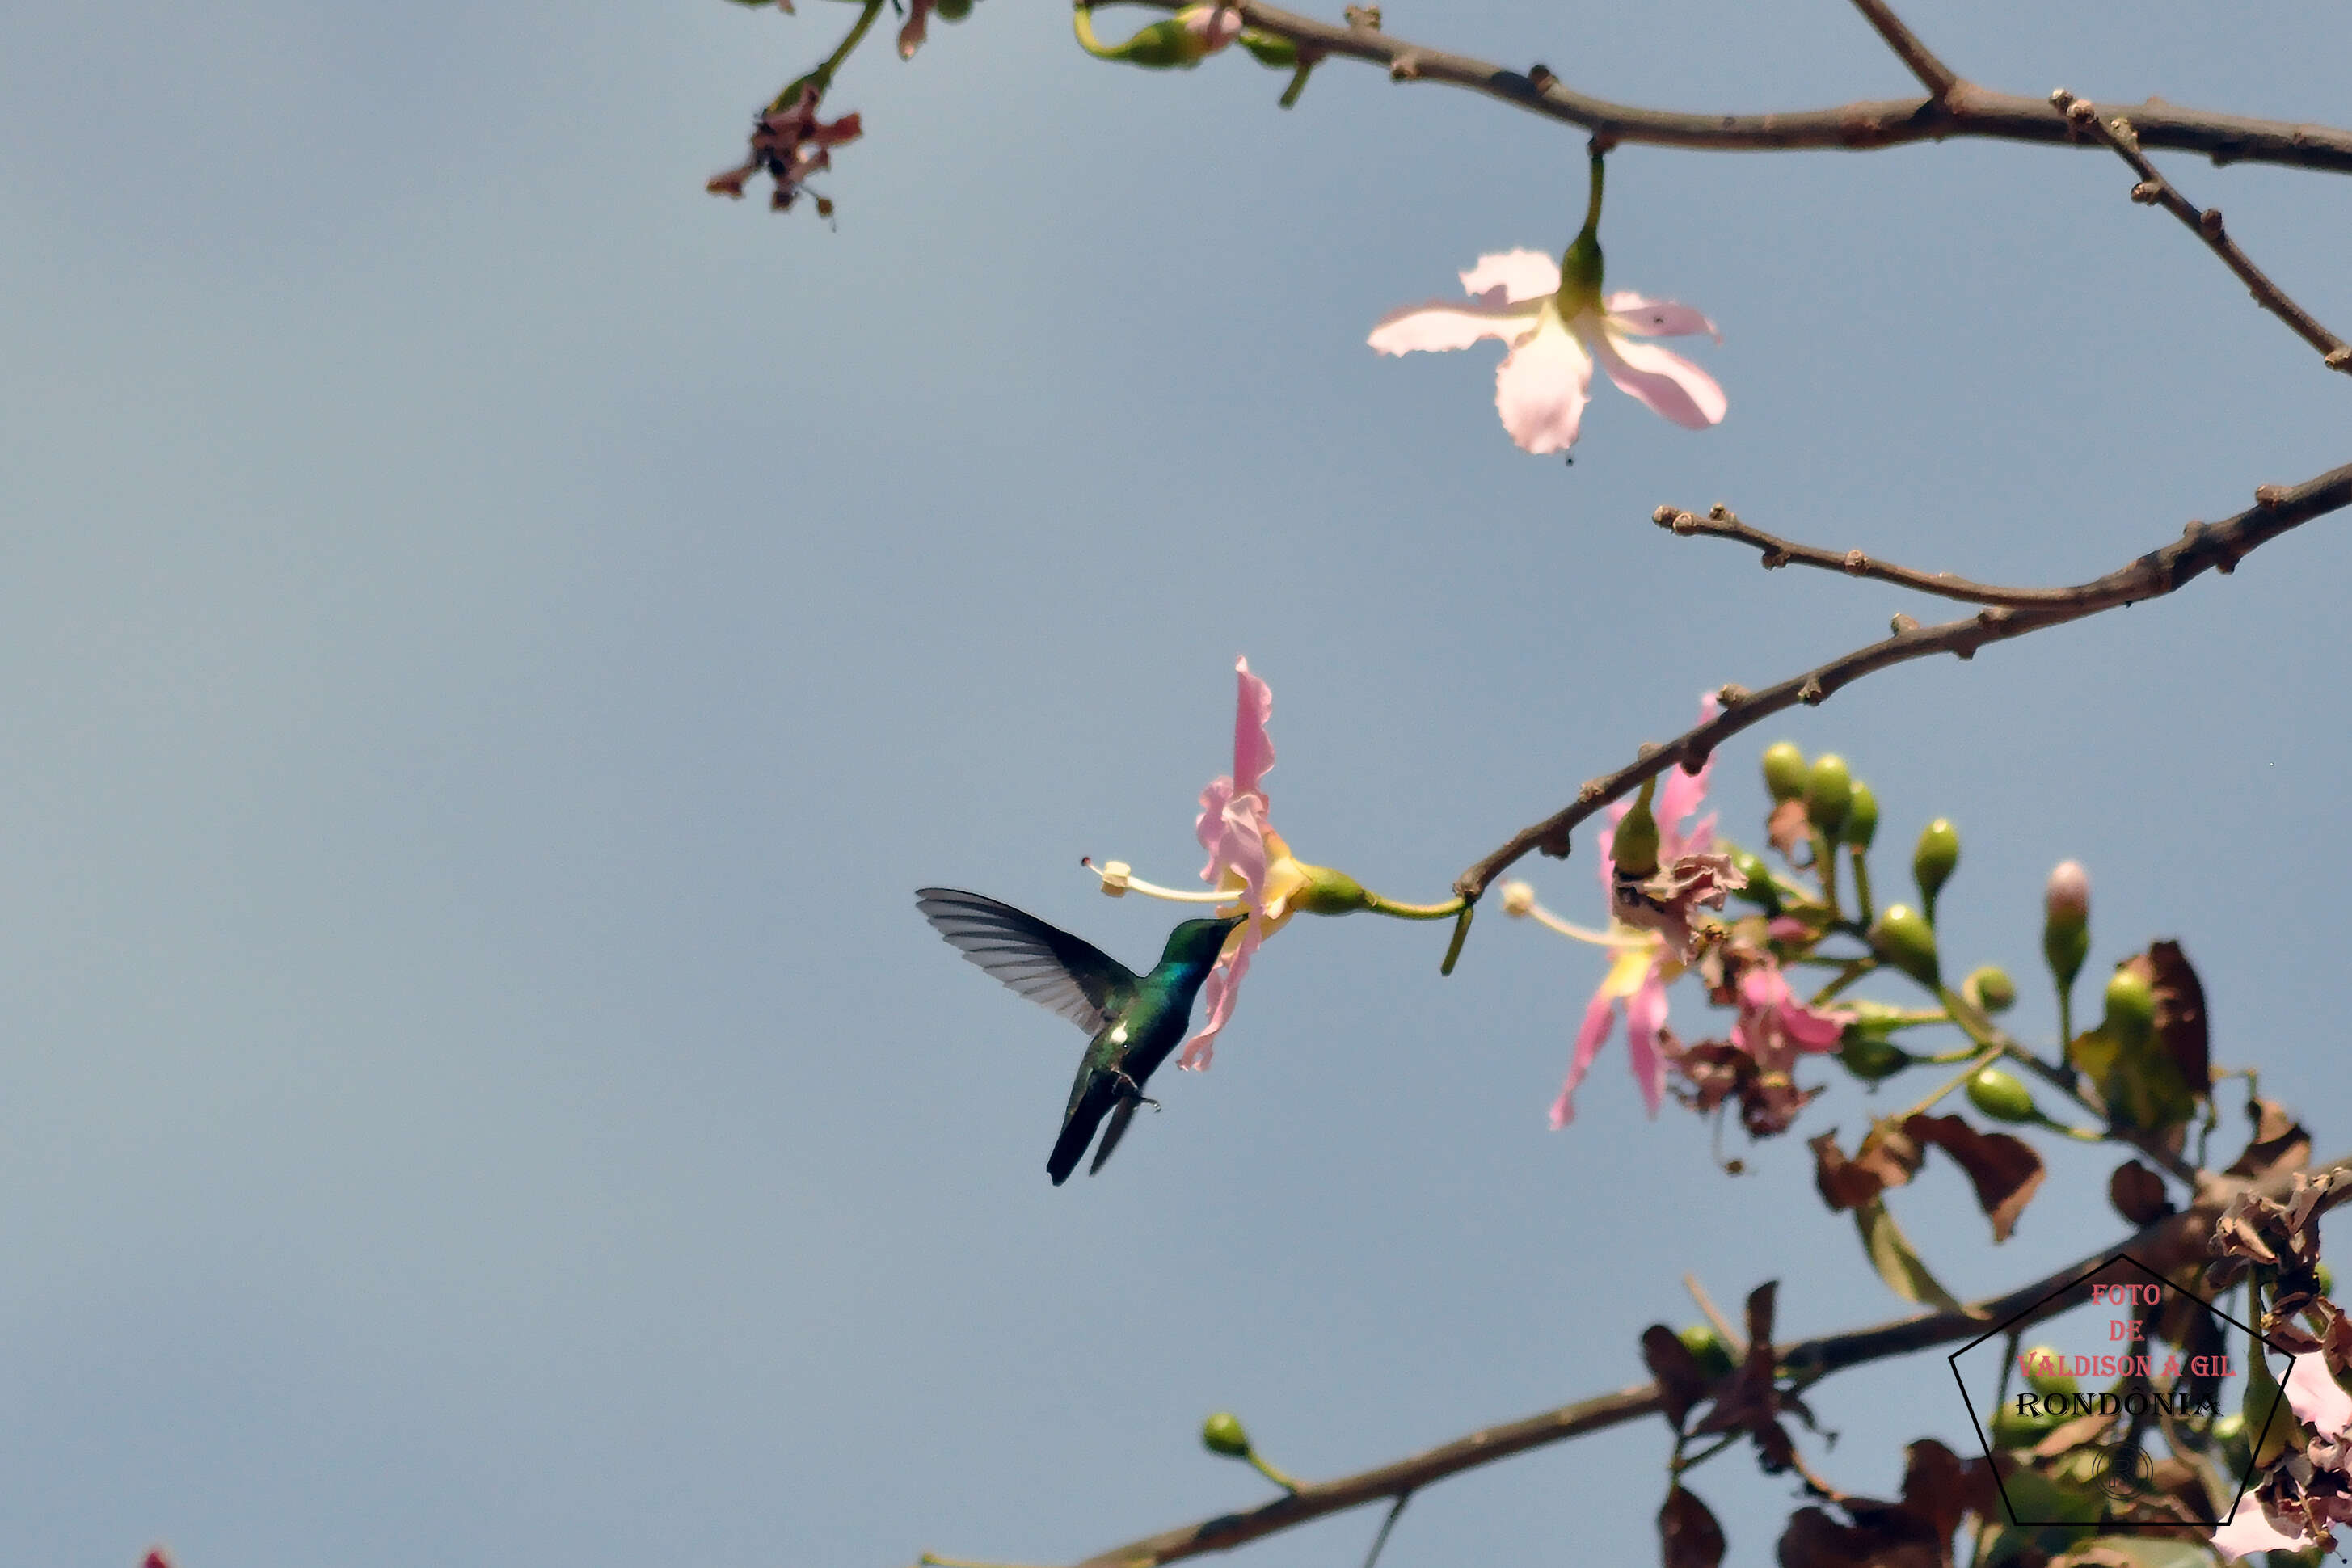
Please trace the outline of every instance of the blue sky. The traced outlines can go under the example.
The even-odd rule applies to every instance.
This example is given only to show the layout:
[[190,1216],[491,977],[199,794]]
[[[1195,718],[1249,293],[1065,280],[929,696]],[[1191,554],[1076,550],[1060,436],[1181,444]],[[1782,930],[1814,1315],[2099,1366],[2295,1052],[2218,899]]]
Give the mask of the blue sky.
[[[1194,1440],[1207,1411],[1238,1409],[1278,1464],[1325,1477],[1640,1376],[1640,1328],[1691,1319],[1685,1269],[1726,1300],[1775,1277],[1789,1332],[1874,1322],[1900,1310],[1812,1194],[1801,1137],[1884,1110],[1844,1083],[1730,1180],[1687,1114],[1646,1119],[1612,1046],[1562,1134],[1543,1123],[1598,960],[1490,911],[1446,981],[1440,928],[1300,920],[1266,950],[1208,1075],[1175,1079],[1103,1177],[1053,1190],[1040,1173],[1080,1040],[955,960],[910,907],[918,884],[976,887],[1144,960],[1167,911],[1093,893],[1081,853],[1189,876],[1195,793],[1226,765],[1235,654],[1275,688],[1275,816],[1301,854],[1412,900],[1689,716],[1703,688],[1770,680],[1876,635],[1909,597],[1656,531],[1652,507],[1725,500],[1765,528],[1990,580],[2076,581],[2343,458],[2351,395],[2101,154],[1973,144],[1759,157],[1622,149],[1604,227],[1612,281],[1706,310],[1730,416],[1695,436],[1598,388],[1573,468],[1514,451],[1492,412],[1492,351],[1379,361],[1363,332],[1489,250],[1564,244],[1582,203],[1582,138],[1487,102],[1334,64],[1283,114],[1279,79],[1237,57],[1160,77],[1087,60],[1058,8],[987,0],[908,64],[869,48],[836,89],[868,133],[836,157],[837,228],[705,196],[757,103],[827,47],[849,9],[327,7],[35,7],[0,33],[0,1020],[1,1530],[16,1560],[100,1568],[168,1540],[183,1564],[899,1564],[919,1550],[1052,1563],[1264,1495]],[[2337,1151],[2348,1128],[2336,1001],[2346,536],[2331,519],[2164,603],[1871,680],[1723,755],[1725,828],[1758,839],[1763,740],[1843,752],[1882,802],[1882,885],[1937,814],[1965,835],[1944,918],[1949,961],[2009,964],[2027,1033],[2053,1026],[2035,957],[2041,879],[2066,855],[2092,869],[2095,973],[2155,935],[2179,936],[2205,976],[2222,1063],[2254,1063]],[[1496,4],[1390,13],[1392,28],[1657,105],[1759,110],[1906,91],[1901,68],[1847,7]],[[2337,120],[2352,21],[2325,7],[1919,5],[1910,18],[1958,68],[1992,85]],[[1496,1466],[1417,1499],[1389,1547],[1392,1565],[1648,1552],[1666,1442],[1654,1425]],[[2103,1154],[2065,1150],[2014,1238],[1996,1250],[1952,1172],[1930,1173],[1895,1207],[1955,1289],[2002,1289],[2111,1239]],[[2335,178],[2164,161],[2322,321],[2352,321],[2352,205]],[[1901,1440],[1967,1430],[1939,1357],[1839,1378],[1817,1400],[1846,1485],[1889,1489]],[[1790,1496],[1740,1458],[1697,1475],[1744,1563],[1765,1563]],[[1369,1513],[1253,1548],[1260,1568],[1358,1560]],[[1528,874],[1564,914],[1597,915],[1590,845]]]

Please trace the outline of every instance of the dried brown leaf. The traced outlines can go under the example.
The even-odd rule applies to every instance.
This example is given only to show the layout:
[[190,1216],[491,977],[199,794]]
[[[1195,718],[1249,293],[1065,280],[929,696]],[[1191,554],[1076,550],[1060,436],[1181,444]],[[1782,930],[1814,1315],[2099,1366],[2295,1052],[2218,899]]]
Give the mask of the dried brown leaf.
[[2031,1145],[2009,1134],[1981,1132],[1958,1117],[1918,1114],[1906,1119],[1904,1129],[1920,1142],[1941,1148],[1964,1168],[1973,1185],[1981,1208],[1991,1223],[1996,1242],[2006,1241],[2046,1173],[2042,1161]]
[[2176,1211],[2169,1200],[2161,1177],[2153,1169],[2136,1160],[2126,1160],[2111,1175],[2107,1189],[2111,1203],[2120,1215],[2134,1226],[2145,1226]]
[[1704,1397],[1710,1381],[1691,1352],[1673,1331],[1662,1325],[1653,1325],[1643,1331],[1641,1340],[1643,1360],[1658,1384],[1668,1418],[1678,1433],[1684,1426],[1691,1408]]
[[1664,1568],[1717,1568],[1725,1554],[1727,1542],[1719,1524],[1705,1503],[1695,1494],[1676,1485],[1670,1491],[1657,1516]]
[[2284,1107],[2268,1100],[2255,1100],[2250,1108],[2256,1122],[2253,1137],[2226,1173],[2261,1182],[2273,1175],[2307,1167],[2312,1147],[2311,1135]]
[[2168,939],[2153,942],[2145,957],[2151,972],[2148,976],[2156,1000],[2156,1031],[2190,1092],[2201,1100],[2210,1093],[2210,1080],[2209,1028],[2204,993],[2197,975],[2178,942]]

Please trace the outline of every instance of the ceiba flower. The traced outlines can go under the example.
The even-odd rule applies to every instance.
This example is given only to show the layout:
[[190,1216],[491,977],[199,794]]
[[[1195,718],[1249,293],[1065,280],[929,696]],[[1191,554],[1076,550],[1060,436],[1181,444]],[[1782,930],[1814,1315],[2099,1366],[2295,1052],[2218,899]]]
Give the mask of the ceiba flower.
[[1260,945],[1301,910],[1329,916],[1368,910],[1407,919],[1437,919],[1456,916],[1464,906],[1459,898],[1436,905],[1403,904],[1374,893],[1341,871],[1299,861],[1273,825],[1263,781],[1276,761],[1268,729],[1272,709],[1271,688],[1241,658],[1236,662],[1237,690],[1232,773],[1214,778],[1200,795],[1194,833],[1208,857],[1200,876],[1213,890],[1190,893],[1136,879],[1127,863],[1081,861],[1100,878],[1105,892],[1118,897],[1130,891],[1173,901],[1217,904],[1219,914],[1247,914],[1249,919],[1231,935],[1200,992],[1208,1013],[1204,1026],[1181,1047],[1179,1067],[1202,1071],[1211,1063],[1214,1039],[1229,1021],[1239,985]]
[[1591,196],[1585,226],[1558,265],[1541,252],[1525,249],[1481,256],[1474,268],[1460,274],[1470,303],[1433,302],[1391,312],[1377,324],[1367,342],[1382,354],[1461,349],[1492,337],[1511,345],[1496,374],[1496,403],[1503,425],[1516,444],[1538,456],[1564,450],[1577,440],[1596,359],[1616,386],[1675,424],[1697,430],[1721,422],[1728,405],[1721,387],[1703,369],[1644,338],[1706,333],[1722,342],[1713,323],[1694,308],[1627,291],[1602,297],[1602,255],[1596,237],[1602,189],[1602,158],[1591,156]]

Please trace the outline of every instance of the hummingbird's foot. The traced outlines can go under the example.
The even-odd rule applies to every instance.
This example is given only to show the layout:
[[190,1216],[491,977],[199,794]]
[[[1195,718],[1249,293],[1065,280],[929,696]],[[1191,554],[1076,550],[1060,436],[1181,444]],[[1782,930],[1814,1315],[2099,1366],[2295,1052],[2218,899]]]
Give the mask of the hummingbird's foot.
[[1161,1109],[1160,1102],[1142,1094],[1140,1085],[1123,1070],[1113,1068],[1113,1076],[1123,1087],[1128,1096],[1139,1104],[1150,1107],[1156,1111]]

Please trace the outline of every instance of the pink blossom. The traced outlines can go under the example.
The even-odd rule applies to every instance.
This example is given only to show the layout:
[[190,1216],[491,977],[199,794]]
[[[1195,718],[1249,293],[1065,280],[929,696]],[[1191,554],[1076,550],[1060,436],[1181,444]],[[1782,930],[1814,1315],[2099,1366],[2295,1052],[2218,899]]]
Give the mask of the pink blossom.
[[1239,907],[1251,916],[1230,941],[1202,988],[1207,1021],[1181,1047],[1180,1068],[1204,1071],[1213,1057],[1213,1040],[1229,1020],[1239,986],[1259,945],[1290,918],[1289,900],[1307,880],[1279,834],[1272,827],[1263,780],[1276,760],[1268,731],[1273,701],[1268,684],[1250,671],[1244,657],[1236,662],[1237,688],[1233,772],[1213,780],[1201,795],[1195,834],[1209,856],[1202,872],[1202,881],[1241,896]]
[[1762,1071],[1787,1073],[1800,1053],[1818,1053],[1834,1050],[1852,1015],[1835,1008],[1815,1011],[1798,1000],[1780,967],[1769,960],[1746,970],[1738,980],[1739,1016],[1731,1031],[1730,1041],[1752,1058]]
[[1436,301],[1391,312],[1378,323],[1367,341],[1378,352],[1390,354],[1461,349],[1490,337],[1507,342],[1510,350],[1497,370],[1496,403],[1503,425],[1517,445],[1538,455],[1565,450],[1577,440],[1595,360],[1617,386],[1673,423],[1697,430],[1721,422],[1728,402],[1714,379],[1692,363],[1642,338],[1706,333],[1722,340],[1711,321],[1688,306],[1621,290],[1600,304],[1563,315],[1560,266],[1542,252],[1520,249],[1481,257],[1475,267],[1459,275],[1471,300],[1466,304]]
[[[1623,1003],[1627,1026],[1629,1064],[1650,1114],[1655,1116],[1664,1093],[1665,1064],[1659,1049],[1659,1037],[1667,1016],[1666,984],[1684,972],[1685,948],[1672,946],[1659,931],[1641,931],[1615,918],[1617,878],[1612,850],[1613,830],[1601,834],[1601,878],[1612,909],[1612,939],[1618,954],[1589,1003],[1579,1031],[1568,1073],[1549,1114],[1555,1131],[1573,1120],[1573,1097],[1612,1030],[1617,1004]],[[1695,774],[1672,768],[1659,788],[1654,811],[1660,826],[1660,862],[1663,867],[1712,852],[1716,817],[1713,813],[1686,826],[1685,821],[1703,805],[1713,758]],[[1702,701],[1702,722],[1713,720],[1720,707],[1711,693]],[[1630,801],[1611,806],[1612,824],[1632,809]]]

